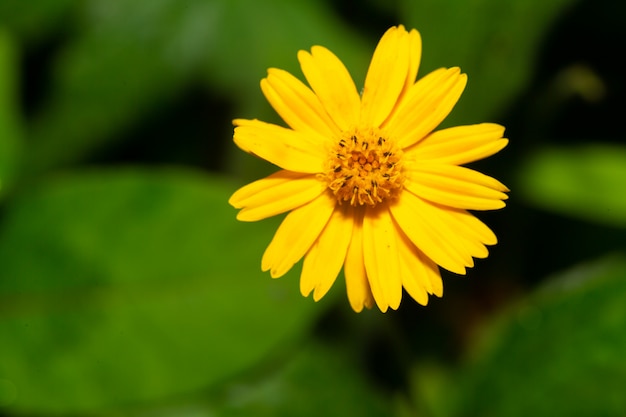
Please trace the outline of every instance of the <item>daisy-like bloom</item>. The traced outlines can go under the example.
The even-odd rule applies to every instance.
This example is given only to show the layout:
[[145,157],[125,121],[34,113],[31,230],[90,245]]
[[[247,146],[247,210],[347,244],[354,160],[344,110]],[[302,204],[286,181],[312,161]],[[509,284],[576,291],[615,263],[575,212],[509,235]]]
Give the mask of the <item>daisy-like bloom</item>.
[[421,55],[421,37],[417,31],[398,26],[390,28],[381,38],[372,58],[361,94],[341,61],[326,48],[319,46],[298,53],[298,60],[310,88],[286,71],[271,67],[260,85],[264,95],[289,128],[254,120],[235,119],[234,141],[243,150],[271,162],[282,169],[274,174],[245,186],[234,193],[228,202],[240,210],[236,218],[242,221],[255,221],[289,211],[262,257],[262,270],[269,271],[273,278],[281,277],[304,257],[300,283],[301,293],[318,301],[328,292],[343,267],[349,301],[356,312],[376,304],[381,311],[398,308],[404,290],[420,304],[427,305],[429,293],[441,297],[443,290],[439,267],[463,275],[474,263],[473,258],[485,258],[489,254],[486,245],[497,244],[493,231],[466,210],[489,210],[503,208],[508,188],[495,179],[460,165],[490,156],[507,145],[502,126],[487,123],[449,128],[433,132],[455,105],[465,87],[467,78],[458,68],[438,69],[415,82]]

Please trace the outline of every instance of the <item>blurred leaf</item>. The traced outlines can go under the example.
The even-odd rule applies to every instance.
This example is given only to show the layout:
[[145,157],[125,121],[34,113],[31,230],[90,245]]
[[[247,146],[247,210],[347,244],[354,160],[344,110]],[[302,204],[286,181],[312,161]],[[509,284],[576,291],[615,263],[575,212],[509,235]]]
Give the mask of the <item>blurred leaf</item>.
[[20,141],[21,137],[20,133],[17,103],[17,63],[15,47],[10,36],[0,27],[0,196],[4,193],[8,184],[10,183],[15,173],[16,169]]
[[611,257],[591,264],[581,265],[553,279],[545,287],[488,326],[482,344],[475,353],[473,362],[464,370],[465,379],[454,388],[462,397],[457,416],[618,416],[626,410],[626,397],[623,390],[626,385],[626,275],[626,260],[622,257]]
[[362,371],[362,367],[354,360],[356,356],[334,346],[325,346],[317,342],[279,357],[255,372],[256,376],[246,375],[227,382],[212,392],[168,404],[159,404],[136,410],[130,410],[122,415],[129,417],[194,417],[207,416],[218,417],[222,416],[287,417],[328,417],[361,416],[365,417],[390,416],[392,407],[387,395],[378,390]]
[[401,4],[409,25],[419,29],[423,38],[423,56],[421,75],[440,67],[460,66],[468,75],[468,87],[446,124],[475,123],[491,120],[501,111],[511,104],[516,95],[520,94],[529,81],[534,68],[538,47],[554,21],[570,5],[576,0],[535,0],[517,1],[483,0],[468,1],[462,0],[425,0],[419,1],[403,0]]
[[50,96],[33,120],[30,134],[32,145],[27,155],[27,172],[38,172],[76,159],[120,137],[119,133],[148,112],[174,96],[185,86],[212,36],[216,36],[212,24],[217,3],[197,0],[177,1],[170,0],[125,2],[112,2],[100,0],[82,2],[83,27],[56,58],[56,64]]
[[292,417],[290,416],[307,417],[358,416],[369,417],[390,415],[390,405],[381,393],[376,391],[354,360],[354,356],[340,351],[317,345],[305,348],[276,372],[271,372],[268,377],[255,383],[230,385],[223,395],[215,415],[219,416]]
[[276,220],[246,225],[234,220],[235,212],[225,203],[232,188],[200,175],[170,170],[150,172],[138,170],[98,171],[60,178],[14,198],[4,214],[0,249],[0,380],[17,392],[9,409],[14,411],[63,414],[140,404],[200,389],[242,371],[266,357],[278,345],[306,331],[320,306],[300,296],[296,277],[273,280],[260,271],[260,257],[276,226]]
[[2,0],[0,3],[0,25],[6,25],[7,28],[22,40],[38,40],[49,34],[53,29],[58,29],[67,13],[79,1],[75,0],[31,0],[27,1],[19,0]]
[[532,204],[545,209],[599,223],[622,227],[626,227],[626,196],[623,191],[626,183],[626,147],[617,145],[603,144],[590,144],[576,147],[553,147],[540,149],[529,157],[519,171],[519,190]]
[[453,372],[450,367],[438,361],[423,358],[414,366],[410,373],[410,397],[404,400],[404,406],[406,410],[402,416],[411,416],[415,415],[433,417],[446,417],[451,415],[454,405],[450,400],[451,396],[450,388],[455,381],[453,378]]
[[[363,55],[355,37],[334,19],[321,3],[312,0],[297,2],[278,0],[255,2],[247,0],[170,0],[119,2],[104,0],[91,0],[79,3],[77,15],[82,17],[82,23],[76,33],[57,57],[51,93],[34,119],[31,133],[32,147],[28,154],[27,170],[37,172],[74,161],[120,137],[119,133],[187,88],[209,88],[234,101],[242,113],[237,117],[260,117],[256,110],[263,108],[269,109],[260,91],[259,83],[268,66],[279,66],[284,62],[296,68],[296,51],[316,43],[337,39],[350,62]],[[229,140],[216,136],[206,140]]]

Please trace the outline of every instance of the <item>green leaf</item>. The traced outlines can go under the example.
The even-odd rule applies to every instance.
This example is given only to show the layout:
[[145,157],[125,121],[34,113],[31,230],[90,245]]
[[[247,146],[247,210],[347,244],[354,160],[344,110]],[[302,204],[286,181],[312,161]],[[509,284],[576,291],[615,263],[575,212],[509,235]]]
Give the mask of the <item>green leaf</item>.
[[391,416],[392,406],[388,397],[375,387],[354,358],[353,354],[334,347],[314,343],[289,354],[284,354],[272,362],[254,376],[246,375],[229,382],[210,394],[172,404],[153,406],[130,413],[130,417],[187,417],[198,416],[235,417],[239,416],[270,417],[331,417],[360,416],[364,417]]
[[623,192],[626,181],[626,147],[617,145],[603,144],[590,144],[582,146],[552,147],[541,148],[530,155],[520,169],[518,179],[519,191],[531,204],[559,213],[603,224],[621,227],[626,227],[626,197]]
[[272,371],[264,378],[253,382],[232,384],[226,388],[227,395],[221,395],[222,400],[218,402],[215,415],[219,416],[292,417],[314,417],[325,416],[329,417],[360,416],[366,417],[387,416],[391,415],[391,407],[388,401],[371,383],[363,373],[354,359],[350,354],[318,345],[307,347],[284,363],[277,371]]
[[475,352],[473,361],[464,371],[464,379],[456,387],[462,399],[456,415],[465,416],[620,416],[626,408],[624,389],[626,385],[626,305],[626,258],[612,257],[589,264],[579,266],[551,280],[546,286],[495,321],[488,325],[482,343]]
[[0,196],[4,193],[16,173],[18,161],[18,157],[21,140],[20,121],[19,123],[17,96],[18,77],[17,74],[17,55],[14,44],[9,34],[0,28]]
[[[349,64],[366,56],[359,38],[344,28],[322,4],[313,0],[296,2],[277,0],[254,2],[246,0],[172,0],[121,2],[93,0],[76,3],[76,15],[83,19],[75,34],[56,57],[49,95],[33,120],[26,170],[31,173],[38,173],[76,161],[121,138],[121,133],[189,88],[206,89],[234,102],[237,109],[236,117],[261,118],[262,114],[272,114],[260,91],[259,82],[271,65],[297,69],[296,51],[321,42],[338,49]],[[239,167],[238,152],[228,167]],[[365,72],[366,62],[359,66]],[[229,124],[228,119],[216,121]],[[229,140],[216,137],[210,140]]]
[[121,138],[121,133],[139,119],[174,97],[188,84],[192,73],[197,66],[208,42],[216,35],[212,29],[210,17],[216,7],[216,2],[193,0],[182,2],[172,0],[153,2],[144,1],[128,2],[95,1],[78,4],[85,6],[77,14],[83,17],[82,31],[68,42],[63,51],[56,58],[50,95],[34,118],[30,132],[31,146],[27,155],[26,170],[30,173],[36,173],[80,159],[92,151]]
[[529,81],[534,65],[539,44],[554,21],[575,0],[537,0],[515,1],[485,0],[468,1],[462,0],[405,0],[401,2],[408,25],[421,31],[423,43],[422,75],[437,68],[459,66],[468,76],[468,84],[461,100],[445,124],[477,123],[491,120],[519,94]]
[[20,39],[26,42],[34,40],[40,40],[62,25],[65,16],[78,0],[30,0],[27,2],[20,0],[2,0],[0,3],[0,25],[4,25]]
[[403,399],[406,411],[402,416],[422,415],[432,417],[446,417],[450,416],[455,405],[451,400],[453,397],[451,388],[455,387],[455,381],[453,371],[449,366],[435,360],[427,358],[421,358],[411,369],[409,382],[410,386],[410,394],[409,398]]
[[260,271],[260,258],[276,226],[276,221],[246,224],[235,221],[235,211],[225,203],[234,188],[202,175],[172,170],[149,171],[120,169],[62,177],[24,193],[11,201],[4,214],[0,244],[0,370],[0,399],[10,411],[62,415],[141,404],[194,391],[237,374],[258,363],[279,345],[304,333],[322,307],[300,296],[295,274],[275,281]]

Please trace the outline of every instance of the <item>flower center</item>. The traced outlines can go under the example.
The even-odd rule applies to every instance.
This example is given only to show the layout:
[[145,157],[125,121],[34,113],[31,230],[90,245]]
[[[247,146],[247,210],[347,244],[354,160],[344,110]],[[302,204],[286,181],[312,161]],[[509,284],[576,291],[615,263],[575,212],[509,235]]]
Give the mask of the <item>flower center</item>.
[[332,151],[324,176],[330,189],[336,197],[339,203],[348,202],[351,206],[364,205],[374,206],[388,198],[396,197],[401,188],[404,179],[401,168],[402,152],[384,132],[376,128],[363,129],[355,128],[344,132]]

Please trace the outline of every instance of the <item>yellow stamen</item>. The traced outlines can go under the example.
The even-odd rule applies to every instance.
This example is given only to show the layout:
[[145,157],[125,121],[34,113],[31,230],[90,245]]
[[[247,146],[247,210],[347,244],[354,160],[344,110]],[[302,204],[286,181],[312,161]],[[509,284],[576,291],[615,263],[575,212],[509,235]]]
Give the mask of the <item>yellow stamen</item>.
[[328,188],[333,192],[339,203],[348,202],[353,206],[362,205],[374,206],[389,198],[394,198],[402,188],[404,178],[401,167],[402,152],[382,130],[375,128],[355,128],[344,132],[335,147],[331,150],[326,171],[323,175],[328,184]]

